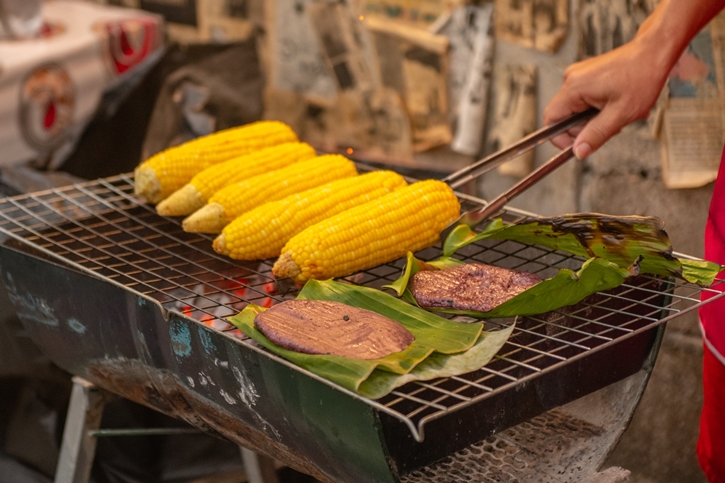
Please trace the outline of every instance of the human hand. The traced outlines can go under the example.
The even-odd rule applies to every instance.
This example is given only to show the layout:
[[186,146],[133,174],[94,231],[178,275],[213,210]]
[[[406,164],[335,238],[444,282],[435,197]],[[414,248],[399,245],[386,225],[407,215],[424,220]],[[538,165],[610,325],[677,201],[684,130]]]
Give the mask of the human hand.
[[575,128],[553,139],[553,143],[561,149],[573,145],[576,157],[582,159],[598,149],[625,126],[635,121],[647,118],[651,109],[655,103],[667,78],[672,62],[657,49],[655,43],[645,36],[641,36],[619,48],[602,55],[573,64],[566,69],[562,88],[544,110],[544,125],[550,124],[592,107],[598,108],[601,112],[584,126]]

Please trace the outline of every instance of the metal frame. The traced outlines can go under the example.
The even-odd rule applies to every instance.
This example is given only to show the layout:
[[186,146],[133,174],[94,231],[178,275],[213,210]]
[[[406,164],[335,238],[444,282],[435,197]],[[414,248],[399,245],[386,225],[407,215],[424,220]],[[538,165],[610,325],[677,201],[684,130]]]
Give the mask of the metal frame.
[[[89,481],[98,437],[138,436],[143,435],[172,435],[198,433],[200,429],[190,428],[140,428],[118,429],[99,429],[105,405],[113,396],[80,377],[76,376],[72,378],[73,386],[66,419],[58,462],[53,483],[85,483]],[[240,455],[242,459],[248,483],[279,483],[273,459],[240,446]]]
[[[294,290],[283,293],[284,288],[271,277],[271,260],[242,264],[214,253],[210,246],[214,236],[182,232],[179,219],[159,217],[151,206],[143,204],[133,196],[133,180],[128,174],[114,177],[0,200],[0,232],[18,241],[23,249],[31,249],[65,265],[112,283],[159,305],[166,314],[175,313],[200,321],[239,340],[243,344],[328,385],[332,384],[261,349],[224,321],[250,303],[267,305],[296,296]],[[424,441],[426,424],[451,413],[472,406],[491,396],[590,355],[698,308],[702,291],[712,291],[715,299],[723,295],[715,288],[704,288],[676,280],[647,277],[643,286],[626,284],[616,292],[546,317],[530,317],[516,327],[509,341],[489,365],[471,374],[405,385],[381,400],[373,401],[333,386],[406,424],[416,442]],[[457,254],[464,258],[537,273],[547,278],[561,268],[578,269],[582,260],[567,253],[510,241],[487,241],[464,248]],[[378,288],[398,277],[403,261],[399,260],[350,276],[346,280]],[[509,209],[501,214],[508,223],[536,216],[522,211]],[[485,201],[459,194],[464,210],[481,206]],[[435,247],[418,253],[423,260],[438,257],[441,251]],[[623,314],[628,318],[625,324],[612,324],[610,319]],[[670,296],[669,302],[663,307],[655,301],[665,295]],[[494,330],[503,321],[487,321],[487,328]]]
[[96,447],[96,437],[90,433],[99,428],[105,404],[103,391],[79,377],[74,377],[72,390],[55,477],[53,483],[84,483],[89,480]]

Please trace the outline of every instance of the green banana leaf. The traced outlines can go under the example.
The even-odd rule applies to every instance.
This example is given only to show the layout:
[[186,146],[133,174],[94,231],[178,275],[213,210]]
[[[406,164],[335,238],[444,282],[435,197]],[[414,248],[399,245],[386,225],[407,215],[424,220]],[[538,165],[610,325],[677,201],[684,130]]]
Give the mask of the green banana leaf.
[[504,225],[501,219],[494,220],[478,235],[466,225],[457,226],[443,244],[444,257],[450,257],[460,248],[483,239],[504,239],[561,250],[586,258],[601,258],[614,263],[621,268],[629,267],[637,260],[642,273],[667,276],[675,276],[700,285],[710,285],[722,267],[714,263],[689,261],[675,257],[663,221],[655,217],[631,216],[613,216],[594,213],[584,213],[547,218],[542,218],[523,223]]
[[486,365],[496,354],[509,338],[514,328],[513,323],[502,330],[493,332],[482,332],[476,344],[469,350],[458,354],[446,355],[435,352],[415,367],[410,373],[403,375],[395,375],[385,371],[375,371],[360,385],[359,393],[372,399],[376,399],[387,394],[395,388],[415,380],[428,380],[441,377],[449,377],[472,372]]
[[[610,289],[621,285],[627,277],[638,271],[636,264],[626,269],[620,268],[615,264],[599,258],[593,258],[586,261],[578,272],[563,268],[552,278],[546,279],[491,310],[486,312],[439,308],[429,309],[436,312],[465,315],[481,318],[493,318],[534,315],[549,312],[565,306],[574,305],[593,293]],[[406,300],[418,306],[415,299],[407,288],[410,277],[421,270],[435,270],[451,262],[445,259],[442,263],[426,263],[417,259],[409,252],[403,276],[385,288],[391,288]]]
[[298,299],[335,301],[356,307],[373,311],[397,321],[407,328],[415,337],[415,343],[423,346],[433,348],[440,353],[456,353],[469,349],[475,342],[481,329],[480,324],[461,324],[440,317],[423,310],[409,310],[410,305],[395,297],[375,289],[328,280],[324,281],[310,280],[298,295]]
[[284,349],[274,344],[254,327],[255,315],[267,309],[251,304],[240,313],[229,318],[230,322],[265,348],[318,375],[369,398],[376,399],[386,395],[395,388],[413,380],[425,380],[470,372],[487,364],[508,339],[513,328],[513,324],[500,331],[492,332],[482,331],[482,324],[463,324],[450,321],[408,304],[384,292],[328,280],[308,282],[297,298],[338,301],[352,306],[377,312],[401,323],[415,336],[414,342],[403,351],[376,360],[359,360],[330,355],[310,355]]
[[714,282],[715,278],[725,267],[711,262],[700,260],[679,259],[682,269],[682,278],[692,283],[695,283],[704,286],[710,286]]
[[723,266],[709,262],[675,258],[662,221],[654,217],[628,216],[616,217],[591,213],[537,219],[529,222],[507,225],[500,219],[495,219],[480,233],[476,233],[464,224],[455,228],[444,242],[443,257],[429,262],[418,260],[409,252],[406,266],[400,278],[386,286],[411,303],[418,305],[407,287],[410,279],[417,271],[443,269],[464,263],[451,257],[461,248],[483,239],[506,239],[568,252],[588,259],[577,272],[562,268],[554,277],[541,282],[488,312],[480,312],[438,308],[430,309],[437,312],[462,314],[482,318],[520,316],[540,314],[579,302],[591,294],[619,286],[628,276],[640,273],[677,277],[705,286],[711,285]]

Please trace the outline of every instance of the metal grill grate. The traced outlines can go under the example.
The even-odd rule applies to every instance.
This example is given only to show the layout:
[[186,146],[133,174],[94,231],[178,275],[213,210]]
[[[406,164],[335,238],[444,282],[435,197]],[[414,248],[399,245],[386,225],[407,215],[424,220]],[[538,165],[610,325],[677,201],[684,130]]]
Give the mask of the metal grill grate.
[[[184,233],[178,219],[160,217],[152,207],[141,203],[133,197],[133,180],[127,174],[116,177],[0,200],[0,231],[20,242],[22,247],[120,285],[157,301],[167,310],[176,311],[239,338],[241,343],[255,345],[223,320],[252,303],[265,306],[296,296],[294,288],[283,293],[270,272],[272,261],[237,262],[217,254],[210,248],[214,236]],[[425,423],[480,401],[497,391],[502,391],[587,354],[698,308],[702,290],[719,291],[669,279],[639,277],[636,283],[626,284],[613,291],[588,298],[584,303],[539,317],[529,317],[519,321],[510,339],[491,363],[478,371],[460,376],[407,384],[379,401],[364,400],[369,404],[407,424],[416,440],[423,441]],[[559,268],[579,269],[582,260],[567,253],[510,241],[489,240],[461,249],[458,253],[465,261],[476,261],[539,274],[543,278],[553,276]],[[394,280],[399,276],[404,260],[400,260],[347,277],[349,281],[377,288]],[[509,209],[503,215],[505,222],[515,222],[534,215]],[[417,254],[420,258],[429,260],[440,256],[440,248],[434,247]],[[464,210],[480,205],[483,201],[461,195]],[[508,320],[486,321],[487,330],[495,330]]]

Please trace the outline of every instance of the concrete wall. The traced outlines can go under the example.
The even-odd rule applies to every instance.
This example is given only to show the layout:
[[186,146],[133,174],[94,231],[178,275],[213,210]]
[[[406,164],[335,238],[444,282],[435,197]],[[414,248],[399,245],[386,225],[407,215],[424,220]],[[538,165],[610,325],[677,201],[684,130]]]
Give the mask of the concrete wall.
[[[660,143],[651,136],[643,123],[628,128],[584,162],[571,161],[526,193],[512,202],[512,206],[545,215],[590,211],[612,214],[656,215],[663,219],[676,251],[702,256],[703,234],[712,185],[697,189],[669,190],[663,186],[660,163]],[[632,482],[706,482],[696,460],[694,445],[698,434],[698,420],[702,401],[701,382],[702,345],[696,315],[692,314],[670,323],[651,380],[630,427],[610,460],[610,465],[619,465],[633,472]],[[560,87],[564,70],[576,57],[576,24],[572,26],[567,40],[558,53],[551,55],[537,52],[504,42],[497,43],[495,66],[505,63],[521,64],[532,63],[538,66],[538,84],[539,126],[544,108]],[[479,183],[479,195],[490,198],[513,184],[516,180],[490,172]],[[539,147],[535,158],[537,166],[557,152],[553,145]],[[571,4],[572,19],[576,16],[577,2]]]

